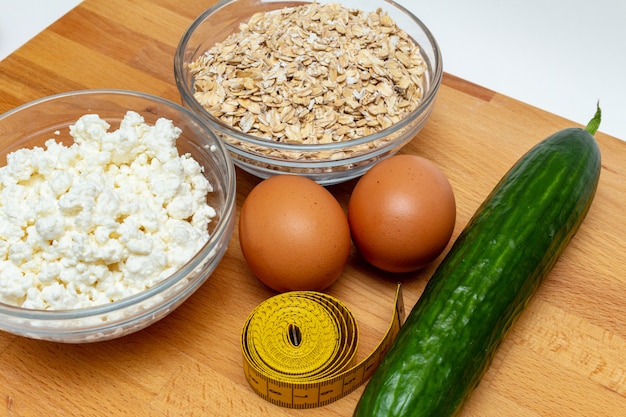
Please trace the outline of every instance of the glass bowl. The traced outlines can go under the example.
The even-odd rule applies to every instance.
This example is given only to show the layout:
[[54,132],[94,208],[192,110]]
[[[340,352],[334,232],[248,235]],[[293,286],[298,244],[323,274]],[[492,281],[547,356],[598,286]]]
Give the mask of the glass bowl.
[[0,330],[30,338],[69,343],[94,342],[117,338],[138,331],[161,319],[178,307],[204,283],[215,269],[225,253],[233,232],[236,189],[235,169],[228,151],[215,135],[197,116],[181,105],[156,97],[136,92],[112,90],[90,90],[65,93],[30,102],[0,115],[0,166],[5,166],[7,154],[21,148],[42,147],[46,139],[53,138],[67,145],[73,143],[67,129],[86,113],[95,113],[111,125],[110,130],[117,130],[121,120],[128,110],[132,110],[144,117],[146,123],[152,125],[162,117],[173,121],[182,131],[176,143],[180,154],[189,153],[204,169],[204,174],[214,189],[208,193],[207,201],[216,211],[216,215],[209,224],[209,240],[191,259],[176,272],[148,289],[118,301],[92,307],[63,310],[35,310],[0,303]]
[[257,13],[313,3],[307,0],[292,1],[270,0],[222,0],[201,14],[191,25],[180,40],[174,59],[174,69],[175,79],[183,104],[201,117],[223,139],[233,158],[235,165],[261,178],[265,178],[278,173],[294,173],[308,177],[323,185],[338,183],[361,176],[375,163],[394,154],[407,143],[415,138],[430,116],[442,78],[442,58],[437,42],[429,30],[417,17],[393,1],[381,0],[362,0],[320,1],[316,3],[338,3],[347,8],[370,12],[380,9],[386,12],[395,22],[419,47],[426,66],[423,81],[423,96],[418,106],[398,122],[374,133],[359,137],[330,143],[305,144],[296,142],[284,142],[244,133],[242,128],[231,126],[209,112],[194,96],[195,75],[189,66],[217,43],[222,41],[229,35],[238,31],[241,23],[246,22]]

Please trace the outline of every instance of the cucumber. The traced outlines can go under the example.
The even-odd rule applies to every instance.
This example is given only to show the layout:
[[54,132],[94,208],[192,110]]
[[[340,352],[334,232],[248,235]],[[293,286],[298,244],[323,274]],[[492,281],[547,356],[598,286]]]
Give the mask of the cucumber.
[[354,416],[451,416],[457,414],[488,368],[504,337],[580,226],[590,207],[598,184],[601,166],[600,150],[593,136],[598,128],[601,114],[599,105],[596,114],[586,129],[570,128],[557,132],[538,143],[519,160],[499,182],[468,223],[434,273],[392,345],[366,386],[355,409]]

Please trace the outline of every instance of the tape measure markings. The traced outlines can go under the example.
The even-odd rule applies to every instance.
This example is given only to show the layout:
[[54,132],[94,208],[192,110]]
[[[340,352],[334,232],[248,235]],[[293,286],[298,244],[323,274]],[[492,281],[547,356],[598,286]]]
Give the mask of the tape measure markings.
[[245,321],[241,336],[244,374],[252,390],[267,401],[283,407],[303,409],[327,405],[347,395],[369,379],[395,339],[404,319],[404,310],[401,284],[397,285],[392,320],[384,336],[375,349],[359,363],[355,364],[358,345],[358,327],[353,314],[341,301],[324,293],[309,291],[293,291],[274,296],[257,306]]

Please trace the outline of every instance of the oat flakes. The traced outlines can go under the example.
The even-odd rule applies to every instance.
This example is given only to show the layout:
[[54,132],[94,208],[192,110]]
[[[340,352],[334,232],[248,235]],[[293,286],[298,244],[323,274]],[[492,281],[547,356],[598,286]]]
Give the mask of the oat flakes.
[[[235,33],[213,47],[189,65],[194,79],[194,97],[208,111],[225,123],[250,135],[287,143],[310,144],[341,142],[375,133],[396,123],[417,107],[424,93],[424,73],[428,69],[418,46],[381,9],[368,13],[334,4],[311,4],[256,14]],[[317,158],[340,157],[344,155],[317,154]]]

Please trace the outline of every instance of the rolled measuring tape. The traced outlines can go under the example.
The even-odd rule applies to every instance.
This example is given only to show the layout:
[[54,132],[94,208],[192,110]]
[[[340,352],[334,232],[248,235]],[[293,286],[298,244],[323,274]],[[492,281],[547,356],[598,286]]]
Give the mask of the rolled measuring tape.
[[280,294],[268,299],[255,308],[246,320],[242,330],[241,341],[245,377],[253,391],[266,400],[282,407],[302,409],[326,405],[339,399],[353,391],[369,379],[397,335],[404,319],[404,310],[401,284],[397,285],[392,320],[385,334],[373,352],[357,364],[356,357],[358,342],[358,327],[353,314],[341,301],[327,294],[311,291],[293,291]]

